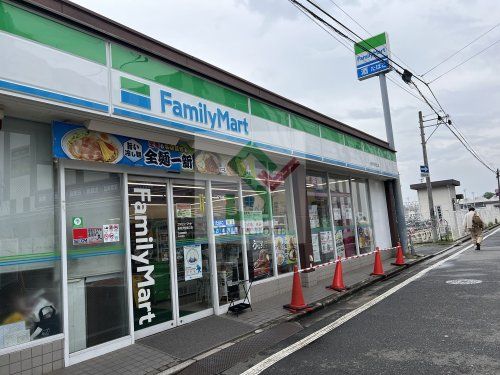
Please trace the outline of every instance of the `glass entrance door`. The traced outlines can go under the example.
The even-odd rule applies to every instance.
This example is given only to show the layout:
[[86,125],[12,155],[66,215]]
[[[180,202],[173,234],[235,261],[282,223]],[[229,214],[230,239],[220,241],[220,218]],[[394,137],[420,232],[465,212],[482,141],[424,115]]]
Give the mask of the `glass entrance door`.
[[172,194],[175,235],[175,250],[177,274],[178,307],[179,325],[204,316],[213,314],[211,282],[211,274],[207,225],[207,213],[206,190],[205,183],[197,183],[193,181],[184,182],[172,180]]
[[167,184],[165,180],[156,180],[139,177],[130,176],[128,183],[129,219],[131,260],[134,327],[137,338],[174,326],[171,286],[171,268],[169,246],[169,236],[167,190]]

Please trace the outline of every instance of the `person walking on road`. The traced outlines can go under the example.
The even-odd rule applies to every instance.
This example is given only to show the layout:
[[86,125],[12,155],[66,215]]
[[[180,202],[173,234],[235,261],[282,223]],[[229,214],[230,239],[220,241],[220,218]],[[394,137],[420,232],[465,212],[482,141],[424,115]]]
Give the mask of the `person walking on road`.
[[482,235],[484,224],[478,213],[476,212],[474,207],[470,207],[469,212],[465,215],[463,225],[466,231],[470,231],[469,232],[471,236],[472,243],[476,246],[476,250],[480,250],[480,245],[482,241]]

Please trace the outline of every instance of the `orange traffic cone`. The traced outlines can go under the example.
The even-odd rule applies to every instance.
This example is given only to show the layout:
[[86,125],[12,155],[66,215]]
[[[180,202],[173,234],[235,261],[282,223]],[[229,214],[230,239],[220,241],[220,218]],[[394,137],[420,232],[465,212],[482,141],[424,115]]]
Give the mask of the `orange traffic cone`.
[[396,256],[396,261],[390,264],[400,266],[405,266],[406,264],[404,258],[404,256],[401,244],[398,241]]
[[384,276],[385,274],[383,268],[380,252],[379,248],[377,246],[375,253],[375,259],[373,273],[372,271],[371,275],[378,276]]
[[337,260],[333,279],[331,285],[326,287],[326,288],[331,289],[337,291],[344,291],[347,289],[345,286],[343,279],[343,274],[341,261],[341,257],[339,255]]
[[290,304],[284,305],[283,307],[289,310],[294,313],[302,310],[306,310],[310,308],[310,305],[305,304],[303,295],[301,282],[300,277],[297,266],[294,266],[294,270],[292,290],[292,296]]

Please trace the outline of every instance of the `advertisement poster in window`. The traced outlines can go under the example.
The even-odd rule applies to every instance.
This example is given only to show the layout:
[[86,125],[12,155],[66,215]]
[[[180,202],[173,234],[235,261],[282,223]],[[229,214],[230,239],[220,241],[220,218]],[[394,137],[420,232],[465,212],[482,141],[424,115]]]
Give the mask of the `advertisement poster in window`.
[[330,231],[322,231],[324,232],[320,232],[320,235],[321,251],[324,255],[325,254],[334,252],[334,248],[332,232]]
[[342,229],[335,231],[335,242],[337,251],[337,255],[343,257],[345,256],[344,246],[343,237],[343,233]]
[[237,235],[238,233],[238,227],[237,227],[234,219],[222,219],[218,220],[214,220],[214,232],[215,236],[228,235]]
[[264,230],[263,217],[262,211],[245,211],[244,213],[245,225],[245,229],[247,234],[259,234],[263,233]]
[[333,208],[333,216],[335,221],[339,221],[342,220],[341,211],[340,209],[336,207],[337,208]]
[[183,247],[184,253],[184,261],[185,281],[197,279],[202,277],[202,258],[201,247],[200,243],[195,245],[188,245]]
[[312,240],[312,244],[314,260],[315,262],[319,262],[321,261],[320,250],[319,237],[318,233],[313,233],[312,235],[311,233]]
[[177,219],[176,222],[176,236],[177,240],[194,238],[195,235],[194,230],[194,219],[189,217],[187,218]]
[[192,217],[192,213],[191,204],[187,203],[177,203],[175,204],[176,216],[178,218],[190,218]]
[[253,260],[253,272],[254,280],[270,276],[271,274],[271,261],[272,257],[266,243],[264,239],[252,238],[254,239],[250,239],[250,249],[252,256]]
[[276,260],[278,267],[296,264],[297,262],[297,248],[296,237],[289,235],[275,235],[274,242],[275,240],[275,246]]
[[88,228],[88,244],[99,244],[104,242],[104,238],[103,229],[102,227],[92,227]]
[[309,208],[309,216],[311,229],[318,228],[320,225],[318,211],[318,206],[316,205],[310,205]]
[[358,227],[358,233],[359,247],[362,248],[366,248],[371,246],[371,231],[370,227],[360,227],[362,226]]

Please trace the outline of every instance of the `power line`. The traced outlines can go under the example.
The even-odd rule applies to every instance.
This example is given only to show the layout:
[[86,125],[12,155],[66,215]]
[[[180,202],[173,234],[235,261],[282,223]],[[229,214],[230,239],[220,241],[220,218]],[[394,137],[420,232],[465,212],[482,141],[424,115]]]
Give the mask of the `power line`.
[[[354,18],[346,11],[333,0],[329,1],[335,6],[350,19],[370,36],[374,35],[369,31]],[[392,55],[409,68],[410,68],[409,64],[408,64],[393,52],[391,52]]]
[[[344,41],[340,39],[334,34],[329,30],[321,23],[301,8],[297,7],[298,9],[314,23],[324,31],[328,33],[331,36],[345,48],[350,52],[353,53],[353,49],[351,45],[347,45]],[[427,103],[420,97],[416,95],[406,88],[398,83],[389,76],[386,78],[393,83],[393,84],[413,97],[418,100],[425,104]]]
[[[446,119],[449,117],[444,110],[429,84],[422,79],[414,75],[403,67],[388,57],[389,56],[381,55],[405,71],[402,73],[392,66],[392,70],[401,76],[405,82],[415,88],[424,101],[433,111],[437,116],[439,120]],[[387,63],[378,55],[379,51],[368,43],[361,43],[357,42],[351,37],[331,24],[296,0],[288,0],[304,13],[310,15],[314,19],[315,23],[320,23],[325,26],[326,26],[344,38],[354,43],[357,43],[360,48],[382,62]],[[490,170],[496,172],[483,161],[467,140],[452,124],[450,120],[446,122],[448,128],[474,157]],[[416,83],[411,80],[412,77],[423,83],[432,94],[444,116],[441,116],[431,103],[431,101],[424,95],[416,84]],[[359,39],[363,39],[361,37],[316,4],[311,0],[305,0],[333,20],[348,32],[354,35]],[[365,44],[370,48],[370,50],[363,45]],[[372,52],[371,49],[375,50],[377,53]],[[329,35],[333,35],[329,31]],[[323,30],[325,27],[321,26]]]
[[485,48],[481,50],[475,54],[464,61],[458,64],[452,68],[435,78],[428,83],[430,84],[434,82],[442,77],[447,74],[459,67],[463,65],[475,57],[479,55],[487,50],[492,47],[499,42],[500,42],[500,40],[497,40]]
[[299,7],[296,7],[306,16],[314,23],[331,36],[343,46],[350,52],[353,52],[353,48],[347,45],[340,39],[334,34],[329,30],[321,23],[313,17],[310,14]]
[[[322,13],[324,14],[350,33],[359,39],[359,41],[356,41],[352,38],[348,37],[351,42],[355,43],[362,49],[375,57],[381,61],[385,63],[381,57],[377,55],[379,54],[384,58],[385,58],[389,61],[394,65],[405,71],[406,69],[405,67],[395,61],[390,57],[379,52],[376,48],[371,45],[359,35],[348,27],[343,23],[326,11],[312,0],[305,0],[310,4]],[[423,83],[426,83],[417,76],[413,76]],[[363,45],[366,45],[370,48],[368,49]],[[371,52],[372,49],[377,52]],[[397,69],[395,69],[399,74],[403,74],[397,71]],[[291,0],[295,3],[298,1]],[[311,10],[306,8],[309,12]]]
[[[462,138],[469,147],[471,150],[477,157],[478,158],[484,161],[484,163],[489,165],[479,153],[474,148],[469,142],[463,133],[456,127],[454,123],[450,121],[448,124],[453,127]],[[492,166],[489,166],[489,169],[494,172],[496,171],[490,167]]]
[[446,124],[448,128],[452,133],[462,144],[477,160],[493,173],[496,173],[496,170],[490,167],[477,153],[468,142],[465,138],[463,140],[463,136],[458,130],[451,122],[448,122],[444,124]]
[[[358,43],[358,42],[328,22],[310,9],[306,7],[301,3],[295,0],[289,0],[291,3],[304,13],[306,13],[312,17],[317,21],[322,24],[326,26],[344,38],[354,43]],[[310,0],[306,0],[311,4],[313,4],[316,8],[321,9],[322,13],[327,15],[338,23],[344,28],[348,31],[355,35],[360,39],[362,38],[355,33],[342,23],[338,21],[332,16],[330,14],[323,10],[316,4]],[[364,43],[366,44],[377,52],[375,53],[368,49],[362,44],[358,44],[363,50],[373,56],[381,62],[386,63],[377,53],[379,51],[368,43]],[[439,116],[438,112],[437,112],[432,104],[430,104],[430,100],[425,97],[418,87],[412,82],[415,87],[416,87],[419,94],[427,105]],[[409,73],[410,77],[410,82],[412,76],[426,85],[428,89],[432,91],[426,82],[414,76],[403,68],[404,72]],[[403,73],[392,67],[392,71],[403,77]],[[394,61],[393,60],[382,54],[383,57],[387,57],[390,61]],[[401,65],[395,63],[399,66]],[[338,40],[337,38],[334,39]]]
[[[440,66],[447,61],[458,54],[459,53],[472,44],[486,35],[493,30],[499,26],[500,26],[500,22],[482,34],[477,37],[460,49],[447,57],[442,61],[426,71],[426,72],[421,75],[421,77],[425,76],[427,74],[432,71],[436,68]],[[329,0],[332,1],[333,3],[333,0]]]

